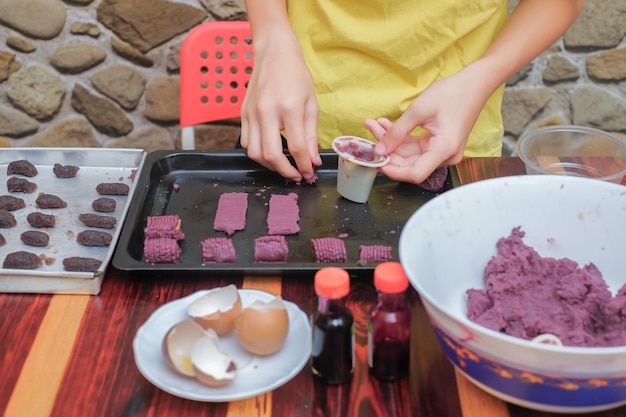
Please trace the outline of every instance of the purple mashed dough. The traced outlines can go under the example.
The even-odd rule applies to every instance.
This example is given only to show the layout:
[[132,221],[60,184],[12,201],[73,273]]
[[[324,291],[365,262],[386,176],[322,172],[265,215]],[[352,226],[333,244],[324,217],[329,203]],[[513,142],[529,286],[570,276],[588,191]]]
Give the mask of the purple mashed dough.
[[422,188],[428,191],[433,192],[438,192],[443,189],[446,180],[448,176],[448,168],[445,166],[441,166],[434,171],[426,180],[418,185]]
[[355,143],[338,144],[337,148],[341,152],[349,154],[353,156],[358,160],[369,162],[373,162],[376,158],[373,148],[365,149]]
[[497,244],[497,254],[488,263],[484,272],[485,290],[473,289],[468,290],[467,314],[472,321],[499,332],[529,340],[546,333],[555,334],[565,346],[601,347],[626,345],[626,284],[613,297],[600,272],[594,264],[590,263],[581,268],[577,263],[569,259],[543,258],[532,248],[523,243],[524,232],[517,226],[509,237],[500,239]]

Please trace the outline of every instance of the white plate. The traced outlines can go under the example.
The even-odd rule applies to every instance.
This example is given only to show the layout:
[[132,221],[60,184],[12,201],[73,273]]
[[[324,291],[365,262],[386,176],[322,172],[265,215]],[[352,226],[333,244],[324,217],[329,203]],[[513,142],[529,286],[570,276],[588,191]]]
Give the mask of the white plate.
[[[311,353],[311,329],[307,315],[294,303],[284,301],[288,312],[289,320],[289,333],[283,347],[273,355],[262,357],[247,354],[239,344],[235,334],[220,337],[220,350],[229,353],[238,366],[237,374],[232,384],[217,388],[213,388],[203,385],[194,378],[182,376],[170,369],[162,352],[162,342],[167,332],[174,324],[187,318],[187,308],[194,300],[211,290],[203,290],[166,304],[158,308],[138,330],[133,343],[135,361],[139,370],[147,380],[159,388],[173,395],[192,400],[211,402],[231,401],[252,397],[272,390],[282,385],[299,373],[308,361]],[[239,289],[244,308],[257,300],[270,301],[274,296],[266,292],[249,289]]]

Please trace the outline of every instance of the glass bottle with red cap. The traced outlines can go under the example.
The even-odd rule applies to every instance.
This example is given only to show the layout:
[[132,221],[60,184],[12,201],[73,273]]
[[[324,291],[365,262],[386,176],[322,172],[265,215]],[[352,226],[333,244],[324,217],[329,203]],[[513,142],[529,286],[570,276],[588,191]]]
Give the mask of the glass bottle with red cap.
[[401,264],[397,262],[386,262],[378,265],[374,271],[374,285],[377,290],[377,302],[371,312],[368,330],[368,363],[372,374],[382,380],[393,380],[405,377],[408,373],[410,361],[410,344],[411,312],[406,297],[406,290],[409,284]]
[[345,301],[350,289],[350,281],[348,272],[342,268],[332,267],[325,267],[315,273],[314,285],[318,300],[318,307],[312,316],[312,371],[315,378],[324,383],[331,384],[339,384],[349,380],[353,373],[354,349],[353,326],[354,321],[352,313],[346,306]]

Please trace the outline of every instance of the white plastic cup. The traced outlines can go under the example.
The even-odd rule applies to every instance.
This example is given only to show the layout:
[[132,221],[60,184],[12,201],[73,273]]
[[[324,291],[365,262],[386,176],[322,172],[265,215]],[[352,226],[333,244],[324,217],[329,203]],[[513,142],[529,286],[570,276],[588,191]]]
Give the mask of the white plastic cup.
[[[390,159],[389,156],[380,156],[373,153],[375,143],[363,138],[352,136],[341,136],[334,139],[332,143],[332,148],[339,156],[338,161],[337,190],[340,195],[349,200],[358,203],[365,203],[368,199],[379,168],[388,163]],[[372,157],[363,158],[364,154]]]

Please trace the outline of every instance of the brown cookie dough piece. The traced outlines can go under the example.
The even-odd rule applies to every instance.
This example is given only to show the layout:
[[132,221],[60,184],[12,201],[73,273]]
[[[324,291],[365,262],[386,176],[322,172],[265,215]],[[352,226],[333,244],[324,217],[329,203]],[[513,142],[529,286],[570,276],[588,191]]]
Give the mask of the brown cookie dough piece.
[[34,193],[37,189],[37,184],[30,181],[26,179],[13,176],[7,180],[7,188],[9,192],[19,192],[29,194]]
[[78,215],[78,220],[87,226],[100,228],[111,229],[116,226],[117,220],[114,216],[101,215],[90,213],[83,213]]
[[127,184],[121,183],[101,183],[96,186],[96,190],[99,194],[104,195],[128,195],[130,188]]
[[86,272],[96,272],[102,263],[102,261],[94,258],[80,257],[69,257],[62,260],[65,271]]
[[62,165],[56,162],[53,167],[53,172],[56,177],[61,179],[66,178],[71,178],[75,177],[80,168],[78,166],[70,165]]
[[26,207],[25,201],[21,198],[16,197],[8,195],[2,195],[0,198],[0,209],[11,211],[21,209]]
[[87,230],[80,232],[77,236],[77,242],[82,245],[87,246],[109,246],[112,240],[112,236],[111,233],[94,230]]
[[15,218],[12,213],[6,210],[2,209],[0,209],[0,228],[9,228],[13,227],[17,225],[17,222]]
[[27,215],[27,220],[29,224],[33,227],[40,228],[46,228],[55,227],[56,219],[54,215],[50,215],[38,212],[32,212]]
[[48,245],[49,241],[49,237],[47,233],[39,231],[34,231],[30,230],[22,233],[20,236],[21,241],[25,244],[30,246],[43,247]]
[[37,169],[33,164],[26,160],[18,160],[9,163],[7,167],[7,175],[17,174],[29,177],[35,177],[38,173]]
[[11,253],[7,254],[3,263],[3,268],[20,269],[36,269],[42,265],[42,261],[39,256],[33,253],[25,251],[18,251]]
[[4,246],[6,244],[6,240],[4,236],[0,233],[0,246]]
[[95,211],[102,212],[111,212],[115,211],[116,207],[116,200],[106,197],[102,197],[97,199],[92,202],[92,207]]
[[58,196],[52,194],[40,193],[36,200],[36,204],[38,208],[49,209],[63,208],[67,207],[67,203]]

